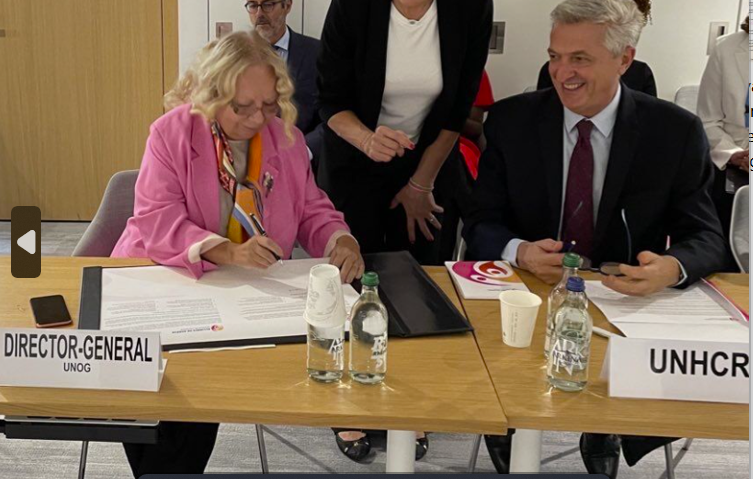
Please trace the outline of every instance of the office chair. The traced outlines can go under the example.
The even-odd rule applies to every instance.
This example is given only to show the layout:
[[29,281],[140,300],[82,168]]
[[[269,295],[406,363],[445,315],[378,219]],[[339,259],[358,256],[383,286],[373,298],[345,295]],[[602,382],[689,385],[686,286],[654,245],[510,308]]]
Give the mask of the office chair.
[[138,170],[129,170],[116,173],[110,180],[106,188],[102,201],[94,218],[74,250],[71,256],[80,257],[109,257],[123,232],[129,218],[133,216],[134,200],[134,189],[138,174]]
[[674,103],[695,114],[697,114],[697,105],[698,101],[699,85],[688,85],[679,88],[676,93],[674,99]]
[[743,273],[749,273],[749,186],[740,187],[736,193],[733,201],[730,231],[730,245],[734,259]]

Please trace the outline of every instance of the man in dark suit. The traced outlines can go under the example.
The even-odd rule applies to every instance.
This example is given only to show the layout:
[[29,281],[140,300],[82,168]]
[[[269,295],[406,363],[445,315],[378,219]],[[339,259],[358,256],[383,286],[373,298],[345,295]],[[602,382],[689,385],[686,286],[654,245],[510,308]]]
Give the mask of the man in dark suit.
[[313,158],[312,162],[315,166],[321,146],[322,128],[319,114],[316,61],[319,53],[320,43],[317,39],[296,33],[287,24],[286,19],[292,8],[293,0],[252,0],[245,3],[252,24],[257,32],[271,44],[275,50],[286,62],[295,87],[294,102],[298,110],[298,119],[296,125],[306,137],[306,142]]
[[[684,287],[724,267],[725,243],[709,192],[712,176],[709,148],[700,119],[675,105],[629,89],[619,80],[632,63],[644,19],[632,0],[566,0],[552,12],[553,26],[549,43],[550,73],[555,87],[502,100],[491,108],[485,127],[488,146],[481,159],[473,206],[464,231],[469,257],[486,260],[504,258],[551,284],[561,279],[563,244],[575,242],[575,251],[591,260],[594,267],[606,262],[619,262],[622,276],[604,276],[603,284],[627,295],[648,295],[670,287]],[[616,477],[619,461],[620,437],[613,435],[583,434],[580,449],[588,471]],[[631,466],[650,450],[669,441],[650,438],[622,438],[622,450]],[[494,459],[505,468],[509,463],[509,437],[486,440]]]

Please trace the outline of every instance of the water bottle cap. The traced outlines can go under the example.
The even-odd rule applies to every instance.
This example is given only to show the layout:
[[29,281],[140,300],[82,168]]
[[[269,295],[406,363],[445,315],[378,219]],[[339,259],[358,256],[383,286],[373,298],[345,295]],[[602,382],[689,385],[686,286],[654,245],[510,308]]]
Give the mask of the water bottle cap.
[[361,281],[362,286],[375,287],[379,285],[379,278],[377,272],[367,272],[362,275]]
[[585,283],[583,278],[577,277],[572,277],[568,279],[566,287],[568,291],[574,292],[581,293],[585,291]]
[[563,266],[570,268],[576,268],[580,267],[581,261],[581,256],[575,253],[565,253],[563,260]]

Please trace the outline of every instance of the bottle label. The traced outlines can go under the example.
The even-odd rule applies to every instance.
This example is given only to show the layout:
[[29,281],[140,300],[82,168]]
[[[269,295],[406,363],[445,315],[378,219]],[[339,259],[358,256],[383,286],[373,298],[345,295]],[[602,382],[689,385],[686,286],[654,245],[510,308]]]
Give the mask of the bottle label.
[[374,341],[372,348],[372,354],[371,358],[375,363],[377,368],[383,368],[386,359],[387,347],[387,337],[377,337]]
[[344,350],[344,338],[340,338],[333,340],[331,344],[328,352],[331,356],[334,361],[339,361],[343,354]]
[[577,342],[559,337],[554,344],[551,353],[552,369],[557,372],[563,370],[571,375],[586,368],[589,356],[589,344],[586,342]]

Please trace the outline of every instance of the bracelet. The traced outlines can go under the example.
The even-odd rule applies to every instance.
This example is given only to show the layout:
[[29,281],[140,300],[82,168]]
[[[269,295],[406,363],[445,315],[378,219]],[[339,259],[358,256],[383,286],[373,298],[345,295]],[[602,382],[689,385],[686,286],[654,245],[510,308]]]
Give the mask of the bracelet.
[[432,193],[434,189],[433,185],[430,187],[426,187],[419,184],[411,177],[409,180],[409,186],[418,191],[425,193]]
[[372,132],[368,132],[364,139],[360,142],[359,147],[362,152],[366,153],[366,143],[373,137],[374,133]]

